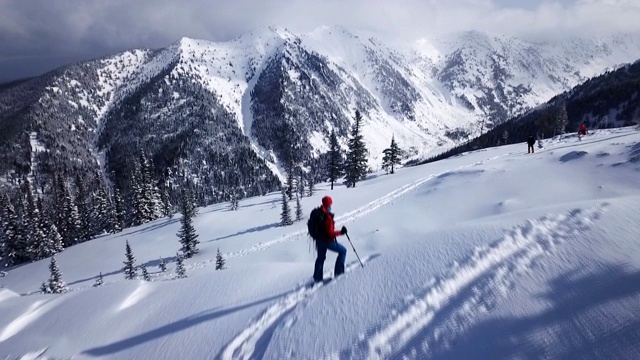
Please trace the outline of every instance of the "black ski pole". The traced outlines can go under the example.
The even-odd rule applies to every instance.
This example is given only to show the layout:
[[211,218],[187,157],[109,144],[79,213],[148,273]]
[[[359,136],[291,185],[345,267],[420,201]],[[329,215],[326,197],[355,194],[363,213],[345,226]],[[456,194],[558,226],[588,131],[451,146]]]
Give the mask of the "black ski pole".
[[364,266],[358,255],[356,250],[353,244],[350,239],[349,235],[346,232],[345,234],[346,236],[351,245],[354,252],[360,263],[363,268]]

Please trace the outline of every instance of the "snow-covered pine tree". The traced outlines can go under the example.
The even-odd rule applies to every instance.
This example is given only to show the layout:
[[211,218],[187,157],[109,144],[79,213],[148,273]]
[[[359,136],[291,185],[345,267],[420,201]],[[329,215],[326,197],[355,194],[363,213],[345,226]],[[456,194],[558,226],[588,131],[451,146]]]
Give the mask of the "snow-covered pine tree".
[[395,141],[394,137],[392,137],[391,143],[390,147],[384,150],[383,162],[382,167],[389,173],[394,174],[394,165],[398,165],[401,163],[400,159],[401,151],[398,145]]
[[232,211],[237,211],[239,207],[239,203],[237,194],[235,193],[237,192],[233,192],[231,196],[230,203],[230,208],[228,208]]
[[303,216],[303,212],[300,200],[300,198],[297,194],[296,199],[296,221],[298,221],[302,220]]
[[143,183],[144,179],[141,173],[141,165],[137,160],[134,165],[131,181],[131,203],[133,207],[132,212],[132,225],[136,226],[145,223],[147,220],[148,211],[146,208],[147,202],[145,198],[145,188]]
[[288,200],[292,200],[293,199],[294,189],[294,175],[293,164],[289,164],[291,165],[287,165],[287,178],[286,193]]
[[162,216],[165,216],[171,218],[173,217],[173,204],[171,204],[170,194],[169,193],[170,185],[168,182],[164,182],[166,183],[161,187],[160,192],[161,206]]
[[343,158],[342,151],[338,142],[337,136],[334,129],[332,131],[329,140],[329,150],[328,154],[329,158],[327,162],[327,169],[326,169],[329,180],[331,183],[331,190],[333,190],[334,184],[344,173],[343,162],[344,164]]
[[63,197],[60,203],[62,206],[62,210],[59,219],[59,224],[58,229],[63,239],[65,248],[76,244],[80,241],[81,229],[81,221],[79,212],[73,197],[65,181],[61,179],[62,187],[61,191]]
[[79,242],[84,242],[89,240],[94,234],[95,223],[90,209],[92,209],[90,194],[87,188],[85,181],[81,175],[77,174],[75,179],[76,191],[75,201],[78,211],[80,224],[78,236]]
[[[114,227],[116,227],[116,223],[114,206],[109,197],[102,181],[99,181],[97,188],[94,193],[94,214],[95,212],[94,221],[94,234],[97,235],[105,232],[114,233]],[[99,174],[96,174],[96,178],[98,178]]]
[[297,185],[297,188],[299,197],[304,197],[305,191],[304,182],[305,174],[304,172],[300,167],[299,172],[299,177]]
[[216,265],[215,270],[220,270],[225,269],[226,260],[224,258],[219,248],[217,249],[216,260]]
[[556,132],[559,134],[564,134],[566,130],[566,126],[568,125],[568,116],[565,102],[562,102],[558,107],[557,111],[556,128]]
[[162,209],[160,191],[153,176],[154,172],[153,165],[146,155],[144,151],[140,151],[140,158],[139,160],[140,166],[141,184],[143,196],[143,203],[145,222],[153,220],[160,217],[162,214]]
[[40,199],[38,199],[39,220],[39,227],[44,235],[43,241],[41,241],[34,245],[34,253],[37,260],[47,258],[64,250],[62,238],[58,232],[56,227],[47,217],[42,210],[42,204]]
[[368,154],[362,133],[363,120],[360,113],[357,109],[355,113],[354,123],[351,130],[349,142],[349,149],[347,154],[345,170],[345,182],[347,187],[355,187],[357,182],[366,176],[367,170],[367,154]]
[[7,259],[7,265],[14,265],[27,260],[27,250],[24,233],[18,216],[12,203],[7,199],[5,206],[3,218],[3,226],[2,230],[5,235],[5,242],[2,257]]
[[95,283],[91,286],[95,287],[99,287],[103,285],[104,283],[104,281],[102,273],[100,271],[98,278],[97,276]]
[[149,274],[145,264],[141,264],[140,267],[142,275],[144,281],[151,281],[151,278]]
[[293,224],[293,222],[291,218],[291,211],[288,203],[287,194],[284,187],[282,189],[282,205],[281,220],[280,225],[283,226],[288,226]]
[[40,289],[41,293],[46,294],[52,293],[51,292],[46,282],[43,282],[41,285]]
[[177,235],[181,244],[181,250],[186,258],[190,258],[199,252],[198,245],[199,243],[198,236],[193,225],[193,218],[197,213],[197,209],[196,209],[190,188],[186,188],[182,193],[180,205],[180,208],[182,216],[180,221],[181,223],[181,228]]
[[50,272],[50,277],[48,285],[50,292],[56,294],[67,292],[68,288],[66,284],[62,279],[62,273],[59,268],[56,261],[54,256],[52,256],[51,261],[49,266]]
[[503,143],[506,144],[508,140],[509,136],[509,132],[505,129],[502,135]]
[[126,261],[123,262],[124,264],[123,270],[125,275],[125,279],[131,280],[137,278],[137,271],[135,265],[135,258],[133,254],[128,239],[126,242]]
[[111,217],[115,217],[115,221],[113,231],[115,233],[122,231],[125,221],[126,215],[125,206],[119,190],[116,186],[114,189],[114,205],[113,209],[115,213]]
[[307,177],[308,179],[308,196],[310,197],[314,195],[315,189],[315,180],[314,182],[315,168],[312,166],[311,165],[310,171]]
[[184,259],[182,255],[178,253],[177,255],[176,262],[176,270],[175,268],[176,274],[176,278],[185,278],[187,277],[186,272],[186,268],[184,264]]
[[29,260],[39,260],[47,257],[40,257],[39,253],[45,246],[46,236],[42,228],[40,210],[37,205],[30,182],[26,176],[24,176],[21,188],[25,201],[25,207],[26,212],[23,216],[23,219],[28,239],[26,244],[27,258]]
[[165,272],[167,271],[167,267],[165,262],[163,258],[161,257],[160,256],[159,268],[161,272]]

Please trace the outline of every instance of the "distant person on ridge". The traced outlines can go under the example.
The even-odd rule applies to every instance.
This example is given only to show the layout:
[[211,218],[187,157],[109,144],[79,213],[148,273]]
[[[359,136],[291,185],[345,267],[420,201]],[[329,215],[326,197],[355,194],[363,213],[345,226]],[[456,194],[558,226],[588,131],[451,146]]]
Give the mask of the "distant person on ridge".
[[535,140],[533,136],[531,135],[530,135],[527,140],[528,148],[528,153],[534,153],[534,148]]
[[344,273],[345,267],[345,262],[347,249],[336,240],[337,236],[347,234],[347,230],[344,225],[339,232],[335,230],[334,213],[331,212],[332,198],[325,195],[322,199],[322,205],[320,208],[322,220],[321,230],[315,242],[317,253],[317,257],[315,262],[314,275],[313,274],[314,281],[319,282],[323,280],[323,268],[327,250],[330,250],[339,253],[335,265],[334,272],[334,276],[338,276]]
[[587,128],[585,122],[583,121],[580,125],[579,127],[578,134],[579,135],[583,136],[587,134]]

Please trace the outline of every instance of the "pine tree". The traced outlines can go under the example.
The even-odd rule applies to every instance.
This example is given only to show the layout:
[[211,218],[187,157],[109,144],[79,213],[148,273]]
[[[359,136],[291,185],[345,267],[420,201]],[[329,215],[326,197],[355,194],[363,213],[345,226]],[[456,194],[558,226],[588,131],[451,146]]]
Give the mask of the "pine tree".
[[94,233],[97,235],[105,232],[114,233],[114,228],[116,227],[116,223],[114,206],[112,203],[102,182],[100,181],[94,195],[94,207],[95,211],[94,226],[95,226]]
[[115,221],[113,230],[114,234],[123,230],[125,219],[125,213],[126,215],[124,203],[119,190],[117,187],[114,190],[114,207],[113,209],[115,213],[111,217],[115,217]]
[[300,197],[304,197],[305,192],[304,183],[304,176],[305,174],[303,170],[301,169],[299,169],[299,178],[297,186],[298,194]]
[[139,160],[140,166],[141,186],[143,197],[144,218],[145,222],[153,220],[161,216],[162,213],[161,208],[161,200],[160,191],[156,185],[156,181],[154,179],[154,172],[152,163],[147,157],[144,151],[141,151]]
[[315,170],[313,166],[311,166],[311,169],[308,175],[308,196],[310,197],[314,195],[315,189],[315,184],[314,177],[315,173],[314,170]]
[[566,106],[566,103],[563,102],[558,106],[556,124],[556,129],[555,129],[558,134],[564,134],[566,129],[566,127],[568,124],[568,118]]
[[92,208],[90,199],[90,195],[85,182],[79,173],[75,180],[76,188],[76,194],[75,201],[79,217],[79,221],[80,225],[78,231],[78,238],[79,242],[84,242],[89,240],[94,235],[95,229],[94,219],[91,214],[90,209]]
[[382,167],[389,173],[394,174],[394,165],[398,165],[401,163],[400,159],[400,155],[401,151],[396,142],[395,141],[394,137],[392,137],[391,143],[390,147],[384,150],[383,162]]
[[185,278],[187,277],[186,273],[186,269],[184,263],[184,259],[182,255],[181,254],[177,254],[176,267],[176,278]]
[[182,246],[181,250],[186,258],[190,258],[199,252],[198,245],[199,243],[198,236],[193,225],[193,218],[197,212],[190,188],[182,193],[181,202],[181,211],[182,215],[181,222],[181,228],[177,235]]
[[237,211],[239,207],[239,203],[238,198],[236,193],[235,192],[231,195],[230,204],[230,210],[233,211]]
[[329,141],[329,153],[328,151],[329,158],[327,164],[327,174],[331,183],[331,190],[333,190],[334,184],[343,174],[343,158],[340,146],[338,142],[335,130],[332,130]]
[[67,247],[77,244],[79,242],[81,230],[81,225],[80,216],[73,197],[66,182],[60,177],[59,179],[57,192],[60,197],[57,201],[62,207],[58,217],[57,227],[59,232],[63,239],[64,246]]
[[133,254],[129,243],[127,239],[126,244],[126,261],[123,262],[125,266],[124,265],[123,270],[125,275],[125,279],[132,280],[130,279],[135,279],[137,276],[137,271],[135,265],[135,258]]
[[42,212],[42,205],[40,199],[38,199],[39,219],[39,225],[40,231],[43,235],[42,240],[37,243],[34,243],[33,251],[36,260],[44,259],[64,250],[62,238],[58,232],[56,227]]
[[292,200],[293,199],[294,189],[294,174],[293,165],[291,164],[287,166],[287,177],[286,194],[288,198],[288,200]]
[[142,264],[141,266],[140,264],[141,273],[142,271],[142,276],[144,281],[151,281],[151,278],[146,267],[146,265]]
[[46,282],[43,282],[41,285],[40,289],[41,293],[46,294],[52,293],[51,292]]
[[300,197],[298,196],[296,196],[296,221],[298,221],[302,220],[303,216],[303,211],[301,206]]
[[93,287],[99,287],[103,285],[104,283],[103,276],[101,272],[100,272],[98,277],[93,285]]
[[159,265],[158,265],[161,272],[165,272],[167,271],[167,267],[165,262],[163,258],[161,256],[160,260]]
[[502,135],[503,140],[504,144],[506,144],[508,140],[509,136],[509,132],[505,129]]
[[356,109],[355,116],[355,121],[352,127],[349,142],[349,149],[346,160],[345,173],[345,182],[348,187],[355,187],[357,182],[363,178],[367,172],[367,155],[368,153],[361,130],[363,120],[360,112]]
[[169,192],[168,190],[169,186],[169,185],[164,184],[166,185],[162,187],[160,191],[161,200],[162,212],[162,216],[165,216],[171,218],[173,217],[173,205],[171,204]]
[[40,211],[36,203],[31,185],[26,175],[23,179],[22,192],[26,203],[24,207],[27,213],[23,217],[24,224],[27,231],[26,256],[28,260],[39,260],[47,257],[39,257],[40,251],[46,246],[45,243],[47,239],[42,227]]
[[51,260],[49,268],[50,270],[50,277],[48,287],[51,293],[57,294],[67,292],[68,288],[66,284],[62,279],[62,274],[56,262],[55,257],[51,257]]
[[285,226],[292,225],[293,223],[291,216],[290,208],[288,202],[287,195],[284,187],[282,190],[282,204],[281,221],[280,225]]
[[5,205],[3,220],[3,232],[5,236],[5,242],[2,257],[7,259],[9,265],[13,265],[18,264],[28,259],[28,254],[27,239],[19,217],[13,205],[10,201],[7,201]]
[[215,270],[220,270],[225,269],[226,260],[224,258],[219,248],[218,248],[216,256],[216,265]]

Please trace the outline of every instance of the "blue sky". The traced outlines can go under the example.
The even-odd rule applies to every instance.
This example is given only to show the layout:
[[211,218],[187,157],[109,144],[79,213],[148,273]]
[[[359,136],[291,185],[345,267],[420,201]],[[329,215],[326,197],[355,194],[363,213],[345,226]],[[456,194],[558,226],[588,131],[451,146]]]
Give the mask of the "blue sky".
[[367,29],[381,33],[409,38],[470,29],[530,38],[578,34],[590,35],[618,31],[640,31],[640,0],[391,0],[164,0],[0,0],[0,82],[41,73],[70,62],[97,57],[132,48],[154,48],[163,47],[184,36],[217,41],[228,40],[258,26],[275,25],[286,27],[294,31],[306,31],[321,25],[343,25],[349,28]]

